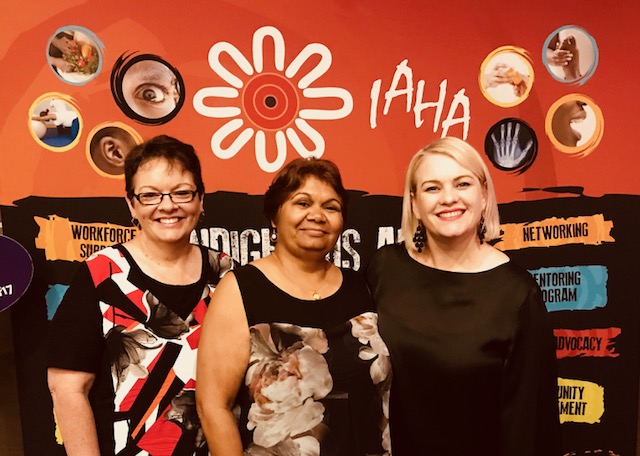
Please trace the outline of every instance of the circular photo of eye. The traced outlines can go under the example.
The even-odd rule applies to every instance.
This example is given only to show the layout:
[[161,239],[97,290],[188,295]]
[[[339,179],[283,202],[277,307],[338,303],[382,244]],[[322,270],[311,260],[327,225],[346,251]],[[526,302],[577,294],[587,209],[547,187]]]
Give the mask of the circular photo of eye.
[[496,168],[502,170],[515,172],[520,174],[527,170],[533,163],[537,155],[538,143],[534,130],[523,120],[515,118],[506,118],[493,125],[488,132],[485,138],[485,153]]
[[82,121],[78,109],[67,94],[55,93],[49,93],[41,96],[33,103],[30,109],[29,124],[31,135],[45,148],[57,152],[63,152],[69,150],[77,144],[82,130]]
[[184,87],[182,78],[177,70],[164,60],[157,56],[149,54],[135,55],[121,56],[114,66],[111,76],[112,93],[117,104],[127,116],[142,123],[152,125],[164,124],[173,118],[180,110],[184,102]]
[[126,157],[133,148],[142,142],[141,136],[132,128],[120,122],[108,122],[96,126],[89,134],[89,138],[87,142],[87,159],[96,172],[102,176],[114,178],[122,178],[124,173],[124,162]]
[[92,32],[80,27],[69,26],[57,30],[48,42],[47,57],[49,64],[56,75],[62,80],[73,85],[83,85],[97,76],[101,69],[104,46]]
[[525,50],[514,46],[504,46],[495,50],[486,57],[481,66],[479,77],[479,83],[482,93],[491,103],[503,107],[510,107],[518,105],[528,97],[534,81],[534,73],[530,58]]
[[582,157],[589,155],[597,147],[603,135],[604,123],[602,112],[592,99],[582,94],[569,94],[556,101],[550,108],[546,115],[545,126],[546,133],[555,147],[561,152]]
[[556,80],[565,83],[583,84],[594,74],[598,61],[598,49],[595,39],[585,30],[579,27],[571,25],[559,28],[549,35],[543,46],[543,61],[547,69]]

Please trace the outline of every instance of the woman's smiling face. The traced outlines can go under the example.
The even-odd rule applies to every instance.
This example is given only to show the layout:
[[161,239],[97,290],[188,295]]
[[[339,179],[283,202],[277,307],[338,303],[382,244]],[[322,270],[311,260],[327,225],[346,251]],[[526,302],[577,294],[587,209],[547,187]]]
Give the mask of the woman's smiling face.
[[[155,205],[143,205],[134,197],[131,201],[127,199],[132,217],[138,219],[141,231],[139,235],[155,242],[189,242],[190,236],[198,221],[203,208],[203,201],[201,195],[196,194],[191,202],[175,204],[168,195],[163,196],[161,202]],[[184,168],[178,163],[172,163],[163,158],[156,158],[143,163],[138,169],[134,177],[133,184],[134,193],[138,195],[142,193],[169,193],[183,190],[195,192],[196,188],[192,173]]]
[[412,208],[415,216],[424,224],[427,234],[427,239],[431,238],[442,239],[467,238],[471,236],[476,236],[477,228],[486,203],[484,187],[476,175],[449,156],[441,154],[426,154],[415,171],[416,190],[412,198]]
[[132,65],[125,73],[122,82],[122,92],[127,105],[140,116],[150,119],[157,119],[165,117],[175,109],[180,97],[180,90],[176,76],[172,70],[162,63],[154,60],[142,60]]

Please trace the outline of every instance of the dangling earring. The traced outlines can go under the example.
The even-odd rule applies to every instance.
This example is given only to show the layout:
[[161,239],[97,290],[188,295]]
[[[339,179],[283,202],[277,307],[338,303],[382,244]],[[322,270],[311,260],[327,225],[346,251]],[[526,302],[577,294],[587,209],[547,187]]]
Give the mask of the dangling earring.
[[425,231],[421,221],[418,221],[418,223],[413,239],[414,244],[418,252],[421,253],[423,248],[425,244]]
[[199,217],[199,221],[203,221],[205,216],[205,212],[204,209],[203,209]]
[[273,227],[270,228],[270,234],[269,236],[270,242],[273,246],[274,245],[277,243],[278,236],[277,232],[277,228]]
[[132,216],[131,221],[132,225],[139,229],[140,229],[140,224],[137,218],[133,217]]
[[484,216],[481,216],[477,231],[480,242],[480,244],[483,244],[485,236],[487,229],[486,229]]

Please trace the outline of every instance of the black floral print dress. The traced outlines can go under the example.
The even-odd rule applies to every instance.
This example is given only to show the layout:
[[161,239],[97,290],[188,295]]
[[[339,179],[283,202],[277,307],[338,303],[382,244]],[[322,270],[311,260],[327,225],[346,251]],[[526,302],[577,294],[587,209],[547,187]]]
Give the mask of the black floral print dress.
[[251,340],[250,362],[238,400],[240,428],[246,455],[340,455],[349,456],[390,454],[387,409],[391,375],[387,349],[378,333],[377,319],[363,278],[352,271],[344,270],[342,287],[333,295],[317,301],[294,298],[275,286],[254,266],[248,265],[235,270],[250,328]]

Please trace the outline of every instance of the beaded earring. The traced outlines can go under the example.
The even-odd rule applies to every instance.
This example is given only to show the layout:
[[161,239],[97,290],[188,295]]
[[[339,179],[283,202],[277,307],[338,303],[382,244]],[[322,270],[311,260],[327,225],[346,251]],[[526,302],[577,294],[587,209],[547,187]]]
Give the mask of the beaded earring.
[[420,253],[425,244],[425,231],[421,221],[418,221],[418,223],[413,239],[414,244],[418,252]]
[[484,216],[481,216],[477,231],[480,242],[480,244],[483,244],[487,229],[486,229]]

